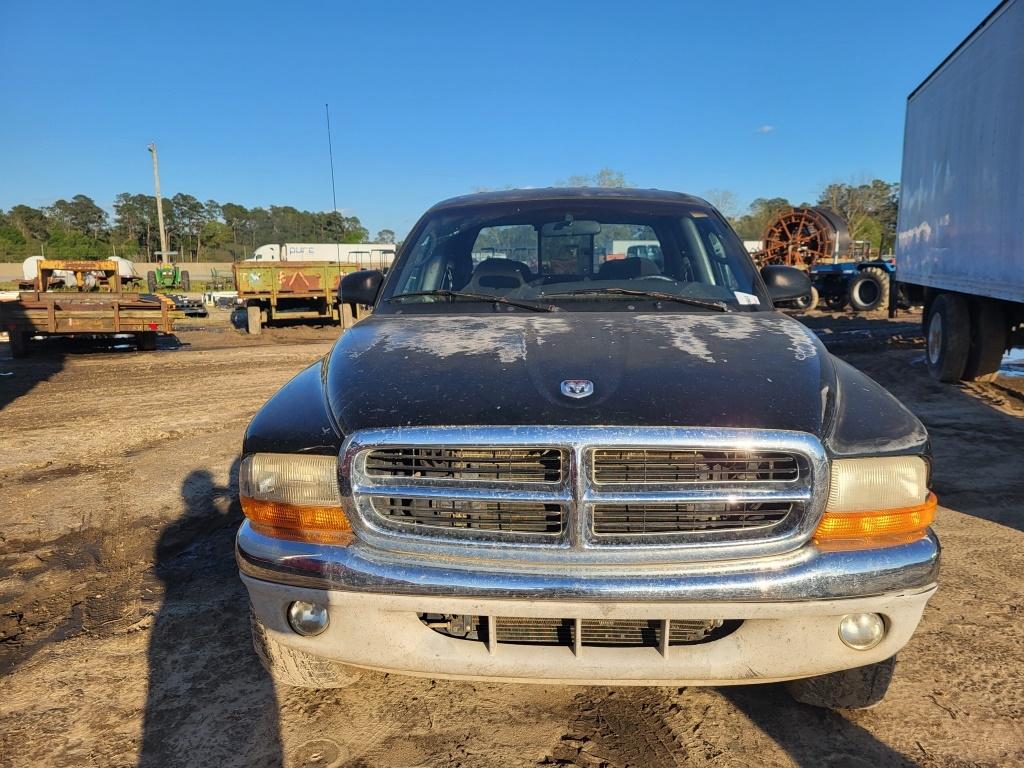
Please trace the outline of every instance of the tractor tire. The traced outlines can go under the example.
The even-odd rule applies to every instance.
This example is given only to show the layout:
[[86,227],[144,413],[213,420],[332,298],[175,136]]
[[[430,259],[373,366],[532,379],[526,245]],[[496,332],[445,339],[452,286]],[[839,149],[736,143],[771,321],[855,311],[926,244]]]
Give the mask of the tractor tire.
[[157,347],[157,332],[153,331],[143,331],[137,335],[137,347],[139,351],[154,351]]
[[181,284],[181,289],[186,292],[190,291],[190,276],[188,271],[182,271],[180,280]]
[[926,324],[926,358],[931,375],[940,382],[954,383],[960,380],[964,374],[970,349],[971,335],[970,312],[966,301],[960,294],[942,293],[932,301]]
[[331,689],[346,688],[357,682],[361,673],[356,669],[338,662],[285,646],[270,637],[263,624],[251,611],[250,620],[254,650],[258,658],[273,680],[288,686],[311,689]]
[[155,293],[157,289],[157,285],[156,274],[154,271],[147,271],[147,286],[150,293]]
[[23,358],[28,356],[31,334],[26,331],[12,330],[8,332],[9,338],[10,350],[12,358]]
[[1007,337],[1007,321],[1000,305],[991,301],[980,300],[972,303],[971,320],[970,347],[962,378],[969,381],[993,381],[997,376],[1006,347]]
[[250,335],[260,335],[262,330],[262,312],[260,306],[248,306],[246,310],[247,326],[247,330]]
[[848,296],[841,294],[834,294],[825,299],[825,304],[829,309],[837,312],[845,310],[848,304]]
[[810,678],[791,681],[786,684],[787,690],[792,697],[799,702],[813,706],[831,709],[865,709],[873,707],[882,701],[892,680],[896,660],[895,656],[886,660],[869,665]]
[[889,290],[889,275],[879,268],[866,268],[851,281],[848,289],[849,303],[855,311],[871,311],[887,305]]
[[812,286],[809,293],[802,297],[793,301],[793,306],[800,311],[808,312],[813,310],[818,306],[819,300],[819,295],[817,289]]

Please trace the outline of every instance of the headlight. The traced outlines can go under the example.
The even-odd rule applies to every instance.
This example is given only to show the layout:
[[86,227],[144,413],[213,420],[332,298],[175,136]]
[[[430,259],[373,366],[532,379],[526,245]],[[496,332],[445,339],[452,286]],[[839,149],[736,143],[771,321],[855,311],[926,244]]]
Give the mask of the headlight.
[[924,459],[917,457],[892,457],[886,458],[843,459],[832,461],[829,495],[825,511],[814,536],[816,543],[847,548],[885,546],[913,541],[922,537],[934,519],[937,499],[928,489],[928,467]]
[[337,478],[337,459],[331,456],[260,453],[246,457],[241,463],[239,477],[239,490],[242,509],[254,530],[273,537],[322,543],[347,544],[352,540],[351,528],[342,508]]

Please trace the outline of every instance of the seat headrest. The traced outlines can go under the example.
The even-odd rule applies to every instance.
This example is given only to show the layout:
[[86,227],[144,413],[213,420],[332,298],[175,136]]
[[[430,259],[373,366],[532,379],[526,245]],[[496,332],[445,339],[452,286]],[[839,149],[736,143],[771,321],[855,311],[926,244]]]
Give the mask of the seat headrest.
[[661,272],[652,260],[639,257],[628,257],[628,258],[604,262],[599,269],[597,278],[603,280],[621,280],[632,279],[650,275],[660,275]]
[[488,258],[481,262],[475,269],[467,287],[498,289],[505,290],[516,289],[528,282],[532,277],[529,267],[521,261],[501,258]]

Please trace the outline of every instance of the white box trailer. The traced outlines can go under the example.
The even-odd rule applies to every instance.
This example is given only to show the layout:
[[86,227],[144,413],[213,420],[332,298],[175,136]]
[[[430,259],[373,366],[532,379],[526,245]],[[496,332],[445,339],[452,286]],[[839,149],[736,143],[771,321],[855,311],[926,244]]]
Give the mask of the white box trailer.
[[357,265],[364,269],[384,269],[390,267],[394,260],[396,249],[394,244],[380,243],[334,244],[314,243],[287,243],[283,244],[268,244],[258,247],[247,261],[272,262],[332,262]]
[[1024,343],[1024,231],[1024,0],[1005,0],[908,96],[905,127],[895,277],[914,303],[923,303],[928,363],[933,376],[943,381],[990,379],[995,375],[1005,350]]

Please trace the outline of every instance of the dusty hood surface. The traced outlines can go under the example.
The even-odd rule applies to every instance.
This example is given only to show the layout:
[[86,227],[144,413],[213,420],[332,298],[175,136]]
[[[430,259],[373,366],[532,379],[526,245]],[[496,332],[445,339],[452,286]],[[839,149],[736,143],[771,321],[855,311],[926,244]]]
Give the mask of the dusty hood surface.
[[[426,315],[375,315],[346,332],[329,358],[326,381],[328,403],[343,434],[366,428],[398,426],[500,424],[575,424],[750,427],[799,430],[821,435],[826,401],[822,390],[831,387],[834,375],[830,357],[813,334],[796,321],[776,313],[723,314],[671,313],[648,314],[563,312],[550,314]],[[595,383],[592,396],[573,400],[560,393],[562,380],[585,379]]]

